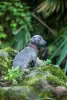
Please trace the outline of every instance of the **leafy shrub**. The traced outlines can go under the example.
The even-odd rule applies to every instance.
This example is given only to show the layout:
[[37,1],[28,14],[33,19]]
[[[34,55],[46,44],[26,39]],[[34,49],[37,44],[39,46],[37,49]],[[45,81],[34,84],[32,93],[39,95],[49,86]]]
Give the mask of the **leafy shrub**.
[[19,51],[14,50],[10,48],[4,48],[6,49],[1,49],[0,52],[0,75],[2,75],[6,74],[8,69],[11,68],[13,60],[13,59],[18,52]]
[[24,72],[19,70],[19,67],[15,67],[17,68],[8,69],[8,71],[5,77],[3,78],[8,81],[12,81],[14,85],[16,82],[17,84],[17,79],[21,78],[21,77],[24,73]]
[[[14,0],[10,1],[12,0],[9,0],[5,1],[1,1],[0,4],[0,28],[1,26],[0,31],[0,36],[4,38],[5,34],[6,34],[7,37],[6,38],[5,36],[6,40],[10,41],[10,43],[7,43],[10,45],[17,48],[19,50],[23,48],[27,43],[30,38],[31,21],[31,13],[29,12],[29,8],[25,3],[21,4],[22,3],[18,0]],[[6,42],[5,44],[7,44]],[[4,45],[4,42],[3,43]]]

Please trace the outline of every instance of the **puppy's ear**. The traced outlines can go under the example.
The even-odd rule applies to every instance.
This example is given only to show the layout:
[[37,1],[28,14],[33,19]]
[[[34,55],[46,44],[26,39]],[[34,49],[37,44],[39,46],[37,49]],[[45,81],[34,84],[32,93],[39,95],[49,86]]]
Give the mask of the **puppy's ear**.
[[34,44],[35,42],[35,37],[32,37],[30,40],[30,42]]

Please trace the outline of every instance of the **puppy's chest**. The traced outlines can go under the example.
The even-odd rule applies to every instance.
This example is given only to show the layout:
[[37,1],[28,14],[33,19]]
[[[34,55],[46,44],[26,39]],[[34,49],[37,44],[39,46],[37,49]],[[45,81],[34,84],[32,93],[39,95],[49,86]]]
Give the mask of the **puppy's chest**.
[[34,59],[38,56],[38,52],[35,50],[31,50],[30,54],[33,59]]
[[38,55],[38,53],[35,49],[28,47],[22,51],[18,56],[19,56],[19,60],[20,59],[24,62],[28,62],[28,63],[32,61],[33,59],[35,61]]

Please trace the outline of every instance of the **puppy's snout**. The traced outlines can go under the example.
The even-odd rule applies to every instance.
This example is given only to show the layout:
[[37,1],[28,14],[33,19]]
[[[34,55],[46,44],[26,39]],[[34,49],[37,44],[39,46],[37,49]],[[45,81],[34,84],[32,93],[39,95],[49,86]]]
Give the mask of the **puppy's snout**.
[[47,43],[44,39],[44,45],[47,46]]

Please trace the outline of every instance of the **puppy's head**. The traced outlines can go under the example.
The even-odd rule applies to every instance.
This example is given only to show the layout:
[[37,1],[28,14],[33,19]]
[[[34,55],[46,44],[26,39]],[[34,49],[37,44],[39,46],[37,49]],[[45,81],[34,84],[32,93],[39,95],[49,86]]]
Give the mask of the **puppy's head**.
[[47,43],[46,42],[42,37],[43,36],[37,35],[35,35],[31,38],[30,43],[31,43],[37,46],[46,46]]

